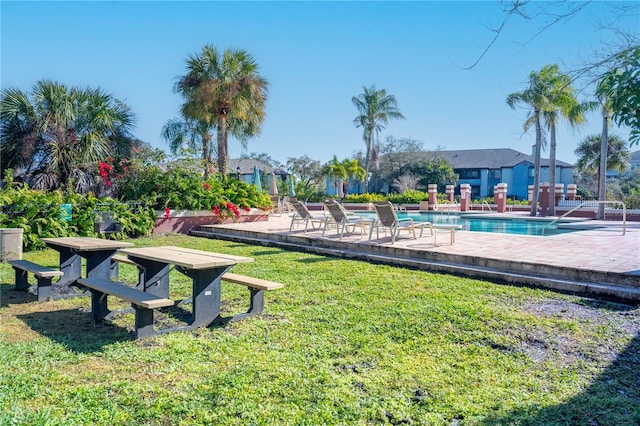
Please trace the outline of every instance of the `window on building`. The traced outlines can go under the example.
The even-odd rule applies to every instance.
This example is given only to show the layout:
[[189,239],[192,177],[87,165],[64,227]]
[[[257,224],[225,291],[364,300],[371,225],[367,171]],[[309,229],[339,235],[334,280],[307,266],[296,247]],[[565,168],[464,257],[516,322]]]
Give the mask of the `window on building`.
[[480,177],[480,170],[478,169],[462,169],[456,172],[458,173],[460,179],[479,179]]

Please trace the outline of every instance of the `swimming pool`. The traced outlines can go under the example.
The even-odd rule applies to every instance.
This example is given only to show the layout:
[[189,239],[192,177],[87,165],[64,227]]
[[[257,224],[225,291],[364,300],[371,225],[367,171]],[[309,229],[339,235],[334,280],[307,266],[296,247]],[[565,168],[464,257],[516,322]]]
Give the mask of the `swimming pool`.
[[[436,224],[450,224],[461,225],[461,230],[478,232],[501,233],[521,235],[535,235],[542,236],[542,229],[553,220],[548,219],[529,217],[500,216],[475,213],[464,214],[452,213],[405,212],[399,211],[397,214],[399,218],[409,217],[417,221],[426,221]],[[553,225],[545,229],[544,236],[555,235],[562,233],[573,232],[579,229],[565,228],[562,227],[562,223],[575,222],[575,220],[558,221]],[[376,217],[375,212],[366,212],[358,211],[356,214],[367,217]]]

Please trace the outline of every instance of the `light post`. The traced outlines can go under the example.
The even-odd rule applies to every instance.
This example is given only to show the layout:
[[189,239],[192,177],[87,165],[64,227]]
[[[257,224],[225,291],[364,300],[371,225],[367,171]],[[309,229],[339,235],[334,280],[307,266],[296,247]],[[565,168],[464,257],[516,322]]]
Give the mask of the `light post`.
[[236,168],[237,174],[237,179],[240,180],[240,174],[241,170],[239,166]]

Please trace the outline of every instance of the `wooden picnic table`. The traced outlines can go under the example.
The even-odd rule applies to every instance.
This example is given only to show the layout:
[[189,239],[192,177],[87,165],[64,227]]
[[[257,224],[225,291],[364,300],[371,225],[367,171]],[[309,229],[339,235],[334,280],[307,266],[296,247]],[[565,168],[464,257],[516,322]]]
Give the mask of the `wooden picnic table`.
[[128,242],[87,237],[58,237],[54,238],[42,238],[42,241],[49,247],[59,252],[60,260],[60,269],[64,274],[56,286],[68,286],[75,285],[78,279],[82,277],[82,258],[86,258],[86,276],[108,279],[111,272],[111,256],[115,254],[118,249],[135,246]]
[[221,302],[221,276],[238,263],[254,262],[252,258],[231,255],[173,246],[160,246],[158,247],[128,248],[119,251],[144,269],[144,282],[140,285],[144,291],[162,298],[169,298],[169,273],[172,266],[178,271],[192,279],[192,293],[191,297],[181,302],[190,301],[192,305],[191,320],[187,326],[171,329],[189,330],[214,324],[222,323],[242,317],[247,315],[242,314],[229,318],[222,318],[220,314]]

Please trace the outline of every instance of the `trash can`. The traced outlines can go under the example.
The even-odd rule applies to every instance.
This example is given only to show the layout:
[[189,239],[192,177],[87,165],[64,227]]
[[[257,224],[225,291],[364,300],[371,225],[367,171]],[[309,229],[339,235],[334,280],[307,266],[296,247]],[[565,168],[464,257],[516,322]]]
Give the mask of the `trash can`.
[[23,235],[23,228],[0,228],[0,260],[4,261],[11,260],[22,259]]

